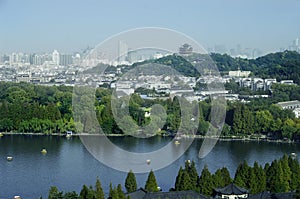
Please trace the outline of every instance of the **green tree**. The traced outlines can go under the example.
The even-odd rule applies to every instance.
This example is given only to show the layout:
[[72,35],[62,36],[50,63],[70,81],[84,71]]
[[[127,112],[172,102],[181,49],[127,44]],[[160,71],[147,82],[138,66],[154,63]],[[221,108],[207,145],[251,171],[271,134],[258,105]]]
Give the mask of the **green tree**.
[[78,199],[78,194],[74,191],[70,192],[66,192],[63,197],[65,199]]
[[286,189],[286,182],[284,182],[284,180],[283,171],[280,163],[276,160],[274,160],[271,165],[268,169],[267,174],[267,189],[272,192],[278,193],[279,192],[284,192]]
[[81,191],[79,195],[81,199],[91,199],[87,197],[89,197],[89,192],[90,192],[89,188],[85,185],[83,185],[83,189],[82,187]]
[[126,197],[122,189],[122,188],[121,184],[118,184],[117,188],[118,198],[121,199],[126,199]]
[[290,155],[288,159],[288,160],[291,173],[290,189],[293,191],[299,189],[300,187],[300,168],[298,159],[294,158],[293,159]]
[[242,187],[247,188],[249,177],[249,167],[246,161],[243,161],[243,163],[240,163],[236,171],[234,179],[234,183],[238,186]]
[[288,118],[283,122],[282,129],[282,135],[283,137],[291,139],[293,136],[293,135],[297,130],[295,123],[292,119]]
[[131,171],[133,170],[130,170],[127,175],[127,176],[125,180],[125,187],[127,192],[129,193],[133,192],[137,190],[137,184],[135,174]]
[[273,117],[269,111],[267,110],[263,110],[259,111],[256,111],[255,117],[256,125],[256,129],[258,133],[263,133],[265,134],[269,132],[271,125],[273,121]]
[[112,183],[110,181],[109,188],[109,198],[112,198],[113,190]]
[[195,190],[197,190],[197,186],[198,176],[199,178],[195,163],[196,162],[192,161],[191,164],[188,164],[188,168],[185,169],[188,169],[188,173],[190,178],[192,189],[193,190],[197,191]]
[[182,184],[182,178],[184,169],[183,171],[182,167],[180,167],[180,168],[177,175],[175,183],[175,190],[178,191],[182,191],[183,190],[182,186],[181,182]]
[[239,134],[242,130],[243,129],[242,116],[241,106],[238,103],[237,106],[234,110],[233,119],[233,131],[235,134]]
[[187,170],[183,170],[183,171],[180,184],[181,190],[181,191],[188,190],[192,190],[193,188],[192,182]]
[[97,177],[97,180],[95,186],[95,199],[105,199],[105,197],[101,183],[99,179]]
[[254,174],[255,177],[256,175],[256,183],[255,190],[253,190],[253,193],[257,193],[262,192],[266,190],[266,174],[264,170],[260,164],[260,167],[256,161],[254,164],[253,170]]
[[283,184],[284,192],[290,191],[290,187],[289,184],[291,181],[291,171],[289,165],[288,157],[286,154],[280,159],[280,163],[283,173]]
[[59,192],[57,188],[58,187],[53,186],[51,187],[50,188],[48,196],[48,199],[57,199],[57,194],[58,196]]
[[109,194],[109,199],[119,199],[119,194],[117,188],[113,187],[115,188],[112,187],[112,183],[110,183]]
[[219,188],[224,187],[228,185],[232,182],[232,180],[230,176],[230,174],[227,168],[225,167],[222,168],[217,170],[216,170],[215,174],[213,176],[214,187],[216,188],[221,187]]
[[158,191],[158,187],[157,183],[156,178],[153,171],[151,170],[148,176],[145,186],[145,190],[149,192],[158,192],[159,190]]
[[249,175],[248,183],[247,181],[247,186],[246,186],[249,190],[250,188],[250,193],[255,194],[253,193],[258,193],[258,187],[260,182],[257,181],[257,176],[255,174],[254,168],[251,168],[250,166],[248,173],[249,171],[248,177]]
[[200,193],[201,193],[207,196],[211,196],[213,192],[213,178],[206,164],[203,169],[199,178],[198,185]]

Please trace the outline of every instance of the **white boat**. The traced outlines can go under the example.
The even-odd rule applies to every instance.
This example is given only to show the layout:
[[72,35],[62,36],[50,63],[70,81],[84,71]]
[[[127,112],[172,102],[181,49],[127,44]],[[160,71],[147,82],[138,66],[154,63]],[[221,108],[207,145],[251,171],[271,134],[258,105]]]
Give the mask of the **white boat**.
[[7,157],[7,161],[12,161],[13,159],[13,157],[9,156]]
[[47,152],[47,151],[44,147],[41,151],[42,154],[46,154]]
[[68,138],[70,138],[72,136],[73,132],[71,131],[67,131],[66,136]]
[[293,152],[289,155],[292,155],[290,156],[294,158],[298,155],[297,154]]
[[147,159],[146,162],[148,165],[152,162],[151,161],[150,159]]
[[181,143],[177,140],[173,143],[175,143],[175,145],[179,145]]

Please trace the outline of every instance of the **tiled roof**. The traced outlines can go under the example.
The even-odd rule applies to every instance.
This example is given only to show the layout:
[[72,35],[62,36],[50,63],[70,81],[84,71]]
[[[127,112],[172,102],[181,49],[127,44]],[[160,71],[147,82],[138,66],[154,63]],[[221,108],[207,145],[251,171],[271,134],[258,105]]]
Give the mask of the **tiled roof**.
[[234,184],[232,183],[223,188],[214,189],[216,193],[217,192],[219,194],[231,195],[232,194],[236,195],[240,195],[248,193],[248,190],[245,189],[237,186]]
[[206,199],[208,198],[194,191],[174,191],[172,192],[161,192],[151,193],[147,193],[143,199],[178,199],[187,199],[185,198],[194,199]]
[[248,199],[272,199],[271,194],[270,192],[266,191],[263,192],[255,194],[249,196]]
[[131,193],[127,193],[126,195],[127,196],[125,197],[130,196],[130,199],[143,199],[147,192],[147,191],[142,188],[141,188],[136,191]]
[[136,191],[135,192],[126,194],[126,198],[128,196],[130,196],[130,199],[171,199],[184,199],[188,198],[191,199],[208,199],[208,198],[199,193],[198,193],[194,191],[180,191],[162,192],[148,192],[141,188]]

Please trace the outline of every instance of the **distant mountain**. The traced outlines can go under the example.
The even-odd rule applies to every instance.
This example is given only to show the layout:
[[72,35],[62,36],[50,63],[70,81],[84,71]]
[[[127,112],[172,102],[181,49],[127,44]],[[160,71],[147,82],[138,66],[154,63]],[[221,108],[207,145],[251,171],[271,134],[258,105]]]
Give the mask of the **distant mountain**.
[[254,60],[252,60],[253,64],[257,67],[253,71],[254,75],[256,75],[265,78],[271,78],[269,77],[275,78],[279,81],[285,79],[295,80],[294,81],[295,83],[300,84],[300,54],[294,51],[283,51],[285,52],[272,53],[258,58]]
[[295,83],[300,84],[300,54],[294,51],[283,51],[285,52],[280,52],[268,54],[264,56],[254,59],[250,59],[234,58],[226,54],[220,55],[222,54],[214,54],[216,53],[211,54],[211,58],[214,60],[220,71],[236,70],[239,68],[242,70],[247,70],[252,71],[252,75],[259,77],[266,78],[276,78],[277,81],[289,79],[294,81]]
[[[166,56],[158,59],[148,60],[141,62],[135,63],[129,66],[122,65],[122,70],[124,74],[129,70],[137,66],[145,64],[153,63],[171,66],[173,68],[180,73],[186,76],[193,76],[197,77],[200,76],[199,72],[194,67],[191,62],[196,59],[204,64],[208,64],[212,60],[213,60],[222,74],[226,73],[227,71],[240,69],[245,71],[246,70],[252,71],[252,75],[263,78],[275,78],[279,81],[289,79],[294,81],[295,83],[300,84],[300,54],[294,51],[286,51],[282,52],[273,53],[254,59],[234,58],[226,54],[220,54],[214,53],[210,54],[210,58],[206,55],[192,55],[188,57],[183,57],[175,54]],[[99,64],[98,66],[88,71],[89,72],[101,71],[107,65]],[[109,67],[105,70],[115,71],[115,67]]]

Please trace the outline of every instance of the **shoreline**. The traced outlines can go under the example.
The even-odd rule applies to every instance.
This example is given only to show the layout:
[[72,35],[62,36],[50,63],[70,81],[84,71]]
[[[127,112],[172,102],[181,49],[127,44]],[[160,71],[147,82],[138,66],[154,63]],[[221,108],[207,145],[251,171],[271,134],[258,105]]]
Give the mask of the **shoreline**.
[[[300,142],[298,141],[277,139],[272,139],[265,137],[259,137],[253,138],[242,136],[218,136],[220,137],[214,136],[192,135],[194,136],[182,136],[178,139],[217,139],[217,141],[236,141],[251,142],[255,141],[256,142],[265,142],[280,143],[295,144],[299,144]],[[18,135],[39,136],[55,136],[66,137],[66,134],[54,133],[50,134],[36,133],[30,133],[10,132],[0,132],[0,139],[2,136],[9,135]],[[117,137],[126,137],[130,135],[118,134],[79,134],[75,133],[71,136],[77,137],[82,136],[98,136]],[[157,136],[164,137],[174,137],[172,136],[166,135],[168,136],[159,135],[155,135]]]

